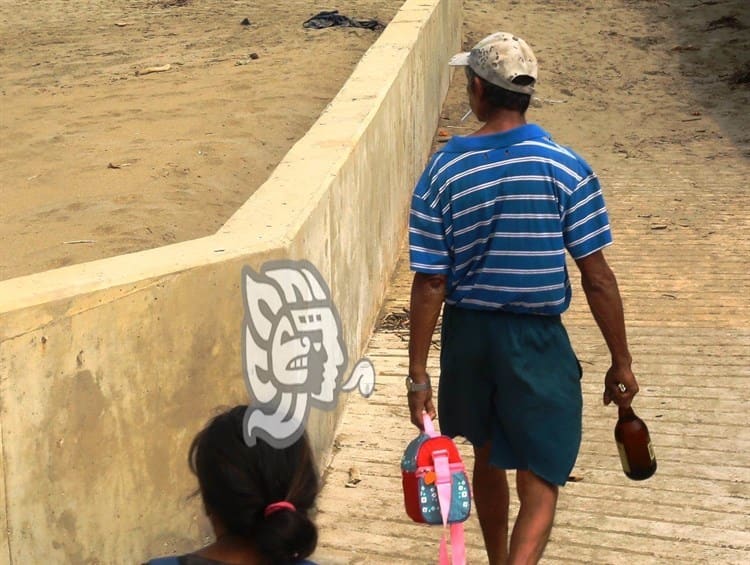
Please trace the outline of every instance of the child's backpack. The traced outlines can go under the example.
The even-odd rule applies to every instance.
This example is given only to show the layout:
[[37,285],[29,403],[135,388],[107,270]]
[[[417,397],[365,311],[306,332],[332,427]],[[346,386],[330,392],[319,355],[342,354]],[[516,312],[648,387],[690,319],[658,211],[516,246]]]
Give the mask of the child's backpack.
[[409,517],[416,522],[444,526],[440,547],[440,565],[447,565],[451,563],[449,559],[445,532],[450,524],[450,535],[453,555],[452,561],[453,565],[465,565],[466,558],[463,523],[470,516],[471,500],[470,488],[465,468],[455,444],[451,438],[437,434],[429,416],[426,412],[423,416],[424,422],[424,432],[408,444],[401,461],[402,481],[406,511]]

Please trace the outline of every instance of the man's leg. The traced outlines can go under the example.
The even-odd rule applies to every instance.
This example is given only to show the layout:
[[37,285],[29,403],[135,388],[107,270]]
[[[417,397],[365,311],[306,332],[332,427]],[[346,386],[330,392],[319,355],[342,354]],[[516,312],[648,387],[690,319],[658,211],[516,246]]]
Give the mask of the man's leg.
[[537,563],[541,558],[550,535],[553,523],[558,494],[558,487],[542,479],[530,471],[518,470],[516,480],[520,505],[519,513],[514,526],[510,544],[509,565],[532,565]]
[[490,451],[490,443],[488,442],[480,448],[474,447],[474,453],[475,459],[473,477],[473,490],[475,506],[483,534],[489,565],[505,565],[508,557],[508,531],[509,489],[505,470],[490,465],[489,461]]

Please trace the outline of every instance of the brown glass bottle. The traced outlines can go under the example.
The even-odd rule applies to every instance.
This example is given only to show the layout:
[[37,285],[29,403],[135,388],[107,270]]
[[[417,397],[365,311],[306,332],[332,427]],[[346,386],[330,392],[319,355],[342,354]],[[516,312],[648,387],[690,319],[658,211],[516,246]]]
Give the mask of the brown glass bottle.
[[623,469],[627,477],[633,480],[645,480],[652,476],[658,467],[646,424],[637,416],[631,407],[625,408],[619,406],[619,416],[614,433]]

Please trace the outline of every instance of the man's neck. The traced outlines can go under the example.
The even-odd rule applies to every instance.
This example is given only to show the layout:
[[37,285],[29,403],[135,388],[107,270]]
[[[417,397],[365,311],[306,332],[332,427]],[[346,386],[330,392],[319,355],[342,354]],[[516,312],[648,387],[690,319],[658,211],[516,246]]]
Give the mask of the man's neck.
[[527,124],[525,116],[519,112],[504,110],[499,110],[488,118],[482,127],[472,135],[485,135],[505,132]]

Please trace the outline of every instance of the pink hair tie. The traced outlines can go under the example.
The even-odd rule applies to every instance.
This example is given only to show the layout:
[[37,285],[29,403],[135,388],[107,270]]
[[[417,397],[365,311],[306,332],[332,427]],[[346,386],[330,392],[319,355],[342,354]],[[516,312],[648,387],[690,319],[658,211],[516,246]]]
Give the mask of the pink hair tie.
[[296,507],[292,503],[285,501],[280,501],[269,504],[264,511],[264,517],[268,517],[272,514],[281,510],[289,510],[293,512],[296,511]]

